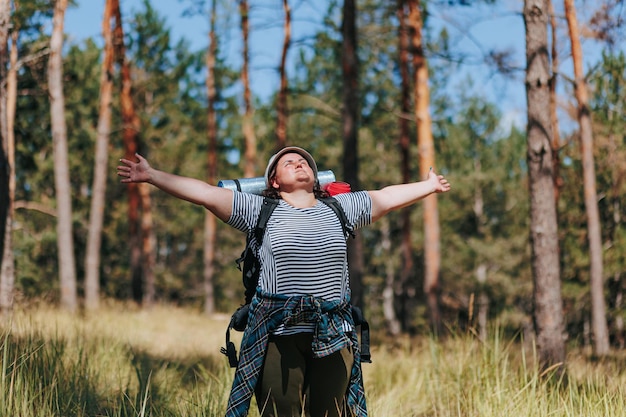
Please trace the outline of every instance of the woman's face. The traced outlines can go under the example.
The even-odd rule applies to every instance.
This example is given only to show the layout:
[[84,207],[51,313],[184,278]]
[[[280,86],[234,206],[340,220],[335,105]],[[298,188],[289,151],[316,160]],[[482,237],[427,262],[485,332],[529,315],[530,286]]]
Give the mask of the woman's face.
[[276,165],[274,177],[272,179],[271,184],[273,188],[277,188],[281,191],[287,191],[304,187],[308,188],[312,191],[315,181],[315,176],[313,170],[303,156],[294,152],[292,153],[287,153],[280,158]]

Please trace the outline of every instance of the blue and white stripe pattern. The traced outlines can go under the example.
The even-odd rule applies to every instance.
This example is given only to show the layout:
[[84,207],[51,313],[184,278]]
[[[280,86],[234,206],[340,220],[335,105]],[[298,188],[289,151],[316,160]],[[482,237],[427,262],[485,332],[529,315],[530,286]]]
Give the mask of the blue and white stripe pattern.
[[[260,249],[253,237],[252,247],[259,257],[261,265],[259,288],[264,292],[291,296],[298,295],[310,295],[330,301],[344,300],[349,297],[349,284],[346,237],[339,219],[332,209],[320,201],[312,208],[294,208],[282,199],[268,222]],[[255,226],[262,205],[263,197],[251,194],[234,192],[233,211],[228,224],[245,233],[250,233]],[[351,226],[356,230],[371,223],[371,198],[366,191],[352,193],[340,194],[335,197],[342,207]],[[275,334],[291,334],[303,331],[312,331],[311,324],[297,324],[286,328],[282,326],[275,330]]]

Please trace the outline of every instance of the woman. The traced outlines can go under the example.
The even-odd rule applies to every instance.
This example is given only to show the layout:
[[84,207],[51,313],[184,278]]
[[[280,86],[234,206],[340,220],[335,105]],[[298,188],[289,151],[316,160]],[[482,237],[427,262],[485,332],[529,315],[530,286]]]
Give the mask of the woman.
[[[304,148],[286,147],[270,158],[265,172],[266,194],[281,199],[268,222],[262,244],[254,247],[262,264],[257,291],[251,305],[250,317],[243,337],[240,358],[228,403],[227,416],[246,416],[253,393],[263,417],[275,416],[286,417],[305,415],[315,417],[351,415],[367,416],[357,337],[350,311],[346,237],[342,226],[332,209],[317,200],[323,193],[317,180],[317,166],[312,156]],[[147,182],[174,196],[205,207],[226,223],[246,233],[255,227],[264,197],[213,186],[199,180],[178,176],[154,169],[138,154],[137,161],[122,159],[117,171],[123,183]],[[335,196],[341,205],[352,228],[357,229],[375,221],[389,212],[412,204],[431,194],[450,191],[448,180],[431,171],[425,181],[389,186],[379,190],[339,194]]]

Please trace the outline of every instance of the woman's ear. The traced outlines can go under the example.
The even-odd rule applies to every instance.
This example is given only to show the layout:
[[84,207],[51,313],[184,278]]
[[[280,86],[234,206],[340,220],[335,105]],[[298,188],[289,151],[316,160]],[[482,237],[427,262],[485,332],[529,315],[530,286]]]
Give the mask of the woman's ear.
[[279,186],[276,180],[276,176],[272,176],[270,180],[270,184],[271,188],[278,190],[279,188]]

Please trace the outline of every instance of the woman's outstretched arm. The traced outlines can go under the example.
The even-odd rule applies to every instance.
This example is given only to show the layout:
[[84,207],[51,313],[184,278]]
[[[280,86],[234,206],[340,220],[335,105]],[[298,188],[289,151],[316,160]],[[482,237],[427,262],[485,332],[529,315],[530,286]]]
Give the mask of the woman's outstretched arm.
[[379,190],[369,191],[372,201],[372,221],[376,221],[390,211],[402,208],[413,204],[427,196],[434,193],[443,193],[450,190],[450,183],[441,175],[437,175],[431,170],[427,179],[422,181],[412,183],[393,185],[385,187]]
[[146,159],[140,155],[136,153],[137,161],[125,159],[120,159],[121,164],[117,168],[117,172],[118,176],[122,177],[121,183],[139,183],[144,182],[149,183],[166,192],[176,197],[205,207],[223,221],[227,221],[232,213],[233,192],[231,190],[211,185],[203,181],[197,179],[176,175],[152,168]]

